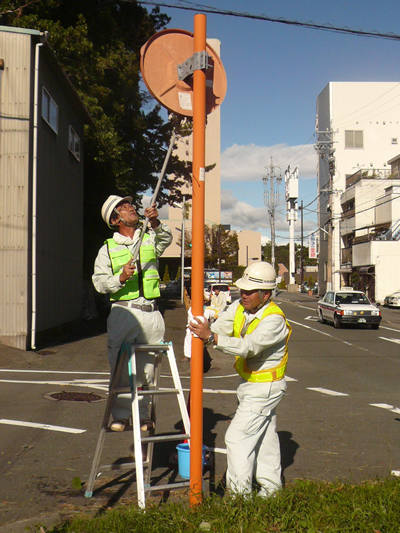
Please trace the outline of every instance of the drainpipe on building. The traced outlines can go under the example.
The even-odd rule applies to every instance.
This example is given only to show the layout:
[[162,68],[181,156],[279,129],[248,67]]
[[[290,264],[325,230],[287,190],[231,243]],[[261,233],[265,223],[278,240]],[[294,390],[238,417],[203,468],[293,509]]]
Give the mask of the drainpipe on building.
[[47,32],[41,34],[41,42],[36,44],[35,49],[34,85],[34,100],[33,104],[34,108],[33,133],[33,158],[32,181],[32,272],[31,276],[32,288],[32,300],[31,323],[31,348],[32,350],[36,348],[36,243],[36,226],[37,204],[37,146],[38,124],[38,117],[39,93],[39,63],[40,49],[47,40]]

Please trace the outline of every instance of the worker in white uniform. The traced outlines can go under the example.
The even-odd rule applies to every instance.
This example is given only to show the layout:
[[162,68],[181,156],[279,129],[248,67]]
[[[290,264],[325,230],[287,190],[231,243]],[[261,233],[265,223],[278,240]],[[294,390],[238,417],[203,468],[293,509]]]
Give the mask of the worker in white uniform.
[[210,305],[205,308],[204,315],[208,320],[218,317],[219,313],[225,310],[227,306],[227,297],[225,293],[221,289],[219,285],[215,285],[213,289],[213,293],[211,297]]
[[[122,197],[111,194],[102,207],[101,213],[103,219],[110,228],[115,230],[112,238],[107,239],[99,251],[95,262],[92,280],[97,292],[104,294],[109,293],[112,306],[107,322],[108,340],[108,357],[112,376],[116,366],[118,356],[122,343],[157,344],[163,341],[165,326],[162,316],[156,305],[156,298],[160,296],[157,259],[172,242],[172,235],[170,229],[158,220],[158,213],[155,204],[145,209],[145,215],[149,220],[151,228],[150,233],[145,233],[142,242],[139,241],[141,232],[138,227],[139,217],[132,203],[132,196]],[[110,430],[123,431],[128,424],[131,416],[131,394],[121,394],[116,397],[112,411],[113,420]],[[154,356],[144,353],[136,354],[138,387],[151,385],[154,375]],[[150,429],[153,425],[148,412],[149,396],[139,397],[139,405],[142,431]],[[130,386],[127,364],[122,371],[120,386]],[[136,264],[131,262],[139,246]]]
[[267,262],[256,262],[246,268],[242,277],[235,284],[240,290],[241,298],[229,306],[210,327],[208,322],[195,317],[189,327],[194,334],[224,353],[236,357],[235,367],[241,379],[237,391],[239,405],[225,436],[227,451],[227,486],[232,492],[247,495],[252,492],[253,477],[260,487],[259,495],[265,497],[273,495],[281,486],[281,461],[279,440],[276,430],[276,408],[283,397],[286,389],[285,375],[288,353],[288,342],[291,332],[291,328],[280,308],[271,299],[272,290],[276,287],[276,274],[274,268]]

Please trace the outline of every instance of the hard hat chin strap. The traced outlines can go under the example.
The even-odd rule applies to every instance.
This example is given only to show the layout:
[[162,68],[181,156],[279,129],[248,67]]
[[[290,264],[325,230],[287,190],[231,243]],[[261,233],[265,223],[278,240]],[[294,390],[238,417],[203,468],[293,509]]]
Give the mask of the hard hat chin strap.
[[114,212],[119,215],[119,221],[117,222],[122,222],[128,227],[134,227],[137,225],[135,224],[131,224],[124,220],[119,212],[116,208],[114,208]]
[[[257,311],[263,307],[264,305],[268,304],[272,295],[272,291],[269,289],[260,289],[259,291],[258,289],[259,300],[260,298],[260,303],[257,307],[256,309]],[[270,291],[270,297],[266,300],[264,302],[264,296],[266,292]]]

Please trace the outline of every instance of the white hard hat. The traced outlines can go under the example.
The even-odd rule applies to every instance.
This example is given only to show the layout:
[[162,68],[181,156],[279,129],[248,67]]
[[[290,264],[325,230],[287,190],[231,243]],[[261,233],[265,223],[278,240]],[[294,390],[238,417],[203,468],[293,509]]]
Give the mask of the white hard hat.
[[246,290],[263,290],[274,289],[276,286],[276,273],[272,265],[266,262],[255,262],[248,266],[245,270],[242,277],[234,283],[239,289]]
[[111,217],[114,212],[114,209],[121,203],[126,201],[127,202],[132,203],[132,196],[121,197],[116,195],[110,195],[103,205],[101,211],[101,215],[104,221],[105,221],[109,228],[113,228],[110,222]]

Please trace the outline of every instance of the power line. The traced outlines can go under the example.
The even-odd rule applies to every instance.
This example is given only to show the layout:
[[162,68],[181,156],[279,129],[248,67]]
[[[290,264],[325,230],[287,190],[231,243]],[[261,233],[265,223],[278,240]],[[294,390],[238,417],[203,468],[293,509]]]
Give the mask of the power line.
[[[373,209],[377,208],[376,207],[375,205],[370,206],[370,207],[360,211],[355,212],[354,215],[355,216],[370,210]],[[398,195],[379,204],[379,206],[384,205],[387,203],[393,202],[395,200],[399,198],[400,198],[400,195]],[[340,220],[343,218],[340,216],[338,217],[332,217],[331,220]],[[351,218],[353,217],[349,217],[347,218]]]
[[[376,38],[399,41],[400,35],[391,32],[387,33],[383,33],[376,31],[371,31],[359,29],[358,30],[349,28],[335,26],[330,24],[319,24],[312,22],[301,22],[301,21],[270,17],[264,14],[256,15],[244,12],[239,12],[217,9],[210,6],[198,4],[191,4],[187,6],[169,4],[164,2],[140,1],[137,4],[150,5],[188,11],[193,11],[212,14],[251,19],[293,26],[303,27],[311,29],[336,33],[354,35],[364,37]],[[134,0],[123,0],[131,2]]]

